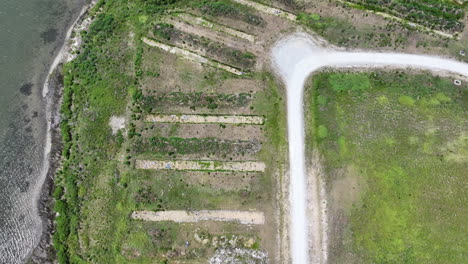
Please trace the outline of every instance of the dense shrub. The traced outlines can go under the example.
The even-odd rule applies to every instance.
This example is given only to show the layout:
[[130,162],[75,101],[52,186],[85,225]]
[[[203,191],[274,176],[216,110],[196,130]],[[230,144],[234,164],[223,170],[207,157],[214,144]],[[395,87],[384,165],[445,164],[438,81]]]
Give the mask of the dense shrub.
[[434,29],[452,31],[462,31],[464,27],[463,20],[465,13],[462,6],[453,1],[431,0],[420,0],[416,1],[412,0],[349,0],[365,8],[376,11],[386,12],[391,14],[428,27]]
[[213,1],[209,0],[205,0],[198,4],[198,6],[202,12],[214,16],[221,16],[230,17],[236,19],[240,19],[250,24],[255,25],[259,25],[263,23],[263,19],[260,17],[252,13],[249,8],[226,0],[221,0]]

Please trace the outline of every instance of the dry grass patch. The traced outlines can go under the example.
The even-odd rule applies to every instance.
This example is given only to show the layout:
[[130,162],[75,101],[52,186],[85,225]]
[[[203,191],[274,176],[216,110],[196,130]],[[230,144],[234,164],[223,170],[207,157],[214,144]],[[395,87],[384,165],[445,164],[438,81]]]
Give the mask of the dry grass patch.
[[253,8],[258,11],[265,13],[265,14],[277,16],[283,18],[285,18],[292,21],[296,21],[296,15],[293,14],[282,10],[277,8],[272,7],[252,1],[248,0],[231,0],[233,1]]
[[177,115],[148,115],[145,119],[146,122],[165,123],[187,123],[198,124],[202,123],[219,124],[241,124],[256,125],[260,125],[264,124],[264,118],[259,116],[243,116],[213,115],[183,115],[185,114]]
[[249,161],[227,162],[215,161],[190,161],[186,160],[170,161],[162,161],[140,160],[136,160],[136,168],[139,169],[162,170],[183,170],[192,171],[190,170],[199,171],[229,171],[252,172],[263,172],[265,169],[265,165],[263,162]]

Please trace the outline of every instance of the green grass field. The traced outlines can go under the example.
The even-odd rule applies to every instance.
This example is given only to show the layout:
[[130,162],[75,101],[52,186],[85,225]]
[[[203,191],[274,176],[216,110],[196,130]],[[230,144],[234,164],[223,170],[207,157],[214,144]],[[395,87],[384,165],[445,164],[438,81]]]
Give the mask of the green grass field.
[[468,156],[468,122],[467,118],[468,92],[466,84],[458,87],[452,84],[452,79],[433,77],[429,74],[410,74],[394,72],[356,73],[325,72],[314,75],[307,88],[307,139],[310,151],[316,147],[322,156],[330,202],[330,225],[334,235],[331,239],[334,243],[330,250],[331,263],[463,263],[467,259],[466,252],[468,245],[466,219],[468,215],[466,209],[467,197],[466,193]]

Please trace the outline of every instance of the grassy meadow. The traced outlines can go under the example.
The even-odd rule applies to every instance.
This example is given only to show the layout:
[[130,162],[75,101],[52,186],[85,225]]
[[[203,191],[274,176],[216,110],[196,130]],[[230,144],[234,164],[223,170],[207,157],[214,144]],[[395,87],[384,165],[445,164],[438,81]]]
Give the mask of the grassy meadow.
[[468,154],[468,122],[467,118],[468,92],[466,84],[456,87],[450,78],[434,77],[428,73],[406,73],[402,71],[385,72],[322,72],[313,76],[306,89],[306,110],[308,151],[311,156],[312,149],[318,149],[325,169],[325,178],[330,204],[329,214],[331,238],[330,257],[331,263],[462,263],[466,258],[466,250],[468,245],[466,219],[466,194]]

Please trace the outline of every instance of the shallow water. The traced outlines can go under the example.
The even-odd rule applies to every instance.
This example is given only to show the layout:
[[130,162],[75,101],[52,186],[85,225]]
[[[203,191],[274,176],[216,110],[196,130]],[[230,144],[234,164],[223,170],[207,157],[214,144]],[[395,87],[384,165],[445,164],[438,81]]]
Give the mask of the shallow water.
[[42,86],[49,68],[59,48],[63,43],[63,39],[67,28],[76,17],[84,4],[85,0],[0,0],[0,161],[0,263],[20,263],[24,262],[38,242],[42,230],[40,219],[37,214],[34,192],[42,169],[46,124],[43,101],[41,95]]

